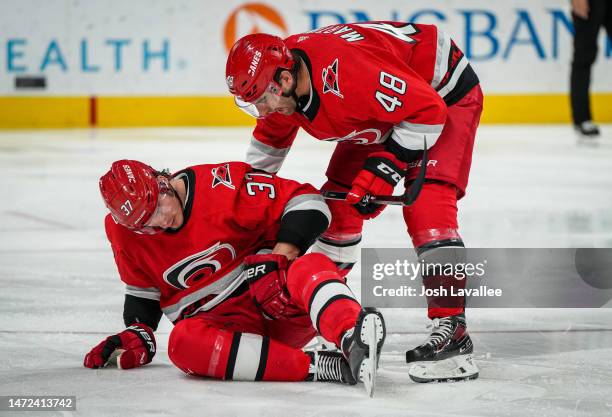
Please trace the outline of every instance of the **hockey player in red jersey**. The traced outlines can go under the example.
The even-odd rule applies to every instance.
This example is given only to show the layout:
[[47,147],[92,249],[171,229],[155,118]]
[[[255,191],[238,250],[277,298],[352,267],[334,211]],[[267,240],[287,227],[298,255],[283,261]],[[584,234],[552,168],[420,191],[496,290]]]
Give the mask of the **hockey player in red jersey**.
[[[464,196],[468,180],[474,140],[482,109],[483,98],[478,79],[467,59],[451,38],[435,26],[394,22],[364,22],[331,26],[281,39],[267,34],[248,35],[236,42],[229,54],[226,67],[226,82],[239,107],[258,118],[245,160],[256,168],[277,173],[290,149],[300,127],[316,139],[338,143],[327,168],[324,190],[348,191],[347,201],[329,201],[333,219],[329,228],[315,243],[312,251],[327,254],[346,275],[355,263],[364,220],[376,217],[384,207],[373,203],[358,204],[366,195],[391,194],[395,186],[404,179],[407,186],[416,178],[424,147],[428,148],[426,179],[416,203],[402,210],[413,246],[424,261],[440,248],[450,248],[446,253],[465,246],[458,232],[457,200]],[[471,357],[472,343],[466,329],[463,297],[429,297],[428,314],[433,321],[433,332],[422,345],[405,353],[407,362],[427,362],[422,366],[411,366],[409,373],[419,383],[434,380],[466,379],[478,377],[478,370]],[[423,278],[423,285],[429,288],[465,286],[465,280],[433,276]]]
[[[100,180],[101,193],[110,213],[104,221],[121,279],[127,285],[123,316],[127,329],[102,341],[85,356],[84,365],[90,368],[103,367],[114,355],[121,370],[150,363],[156,351],[154,332],[163,313],[175,325],[169,337],[168,355],[174,364],[187,373],[223,379],[293,381],[311,380],[334,381],[355,384],[360,377],[370,384],[375,368],[371,368],[384,340],[384,323],[381,315],[373,309],[363,309],[345,284],[334,263],[322,254],[302,255],[330,223],[330,211],[315,188],[253,169],[246,163],[234,162],[190,167],[170,176],[138,161],[120,160]],[[318,333],[336,344],[342,352],[303,352],[301,348]],[[360,338],[367,329],[368,337]],[[377,349],[369,350],[376,343]]]

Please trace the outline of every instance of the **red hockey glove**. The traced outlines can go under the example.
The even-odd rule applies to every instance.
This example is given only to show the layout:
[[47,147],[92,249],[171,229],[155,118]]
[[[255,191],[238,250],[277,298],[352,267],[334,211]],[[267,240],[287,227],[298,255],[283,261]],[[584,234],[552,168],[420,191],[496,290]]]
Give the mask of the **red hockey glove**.
[[110,336],[93,348],[84,358],[84,366],[89,368],[96,369],[105,366],[117,348],[121,351],[117,359],[117,366],[121,369],[128,369],[138,367],[150,363],[156,351],[156,344],[153,331],[150,327],[141,323],[134,323],[123,331],[115,335]]
[[277,319],[283,317],[289,317],[301,313],[301,310],[290,302],[290,296],[286,287],[287,280],[286,279],[288,264],[288,260],[285,255],[273,254],[263,254],[261,255],[250,255],[245,258],[245,269],[244,271],[249,287],[250,294],[262,313],[269,319]]
[[361,217],[368,219],[375,217],[381,212],[384,207],[378,204],[372,203],[363,203],[362,200],[366,195],[392,195],[395,186],[403,179],[405,173],[406,163],[400,160],[391,153],[384,151],[371,153],[366,160],[362,169],[355,178],[352,183],[352,187],[347,196],[346,201],[355,207]]

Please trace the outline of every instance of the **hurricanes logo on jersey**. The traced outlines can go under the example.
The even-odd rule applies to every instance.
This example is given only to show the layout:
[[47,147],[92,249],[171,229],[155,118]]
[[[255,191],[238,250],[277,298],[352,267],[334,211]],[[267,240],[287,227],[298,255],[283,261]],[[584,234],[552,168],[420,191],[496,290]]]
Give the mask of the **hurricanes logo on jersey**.
[[229,164],[225,164],[225,165],[213,168],[211,172],[213,176],[212,189],[221,184],[233,190],[236,188],[232,183],[231,177],[230,175]]
[[322,73],[323,85],[323,94],[330,92],[343,99],[343,96],[340,92],[338,82],[338,58],[336,58],[332,64],[323,69]]
[[209,277],[231,262],[236,256],[236,252],[231,244],[218,242],[216,244],[200,252],[190,256],[180,261],[166,270],[163,274],[163,279],[170,285],[178,289],[185,289],[190,287],[197,282],[201,280]]
[[323,141],[336,142],[341,142],[348,141],[363,145],[377,143],[381,143],[383,136],[381,131],[375,128],[371,128],[358,131],[354,130],[354,131],[348,134],[343,137],[335,137],[322,139]]

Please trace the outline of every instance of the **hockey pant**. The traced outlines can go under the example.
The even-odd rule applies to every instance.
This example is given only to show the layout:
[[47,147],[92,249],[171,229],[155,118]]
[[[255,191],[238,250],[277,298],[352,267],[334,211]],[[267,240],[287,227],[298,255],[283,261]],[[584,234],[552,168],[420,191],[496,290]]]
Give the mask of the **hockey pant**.
[[339,274],[333,262],[319,254],[307,254],[291,264],[287,273],[287,289],[290,295],[290,302],[302,313],[289,317],[282,317],[275,320],[265,319],[250,297],[248,290],[225,301],[210,311],[200,313],[177,323],[170,334],[168,352],[170,359],[178,368],[190,374],[228,380],[302,381],[307,378],[311,357],[301,350],[317,333],[338,345],[343,334],[354,326],[361,307]]

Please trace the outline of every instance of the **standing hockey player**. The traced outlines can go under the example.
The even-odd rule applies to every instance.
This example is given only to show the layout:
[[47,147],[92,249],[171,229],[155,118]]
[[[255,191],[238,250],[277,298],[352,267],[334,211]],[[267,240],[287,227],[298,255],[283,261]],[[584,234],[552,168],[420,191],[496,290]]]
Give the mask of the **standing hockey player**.
[[[348,191],[347,201],[329,201],[333,219],[330,227],[315,243],[314,252],[327,254],[346,275],[355,263],[364,219],[375,218],[384,207],[373,203],[358,204],[366,195],[391,194],[395,186],[404,178],[407,186],[416,178],[425,142],[429,153],[426,181],[415,204],[402,210],[414,246],[422,261],[445,252],[449,262],[457,262],[453,249],[465,247],[458,231],[457,200],[463,197],[467,186],[474,140],[482,109],[483,98],[478,78],[464,55],[451,38],[435,26],[393,22],[365,22],[352,24],[341,24],[291,36],[284,40],[273,35],[255,34],[246,36],[236,42],[229,54],[226,67],[226,82],[239,107],[258,118],[246,159],[253,167],[270,172],[277,172],[288,153],[300,127],[319,140],[338,142],[326,173],[328,180],[322,189]],[[424,343],[406,353],[407,362],[422,364],[410,368],[410,376],[418,382],[476,378],[479,372],[471,357],[473,346],[466,329],[463,297],[429,297],[427,314],[433,321],[433,331]],[[423,281],[426,288],[465,286],[465,281],[451,277],[425,276]]]
[[[254,170],[246,163],[236,162],[190,167],[172,176],[137,161],[120,160],[99,180],[102,196],[111,214],[106,217],[105,224],[120,276],[126,287],[123,317],[127,329],[100,342],[85,356],[84,365],[90,368],[102,367],[117,354],[116,363],[122,370],[150,363],[156,351],[154,332],[163,313],[175,325],[170,335],[168,353],[172,362],[184,372],[221,379],[287,381],[319,380],[354,384],[362,379],[371,392],[379,352],[384,340],[384,323],[381,315],[373,309],[363,310],[339,274],[334,263],[322,254],[309,254],[300,257],[328,226],[331,214],[315,187]],[[318,333],[336,344],[342,352],[305,352],[300,349]]]

